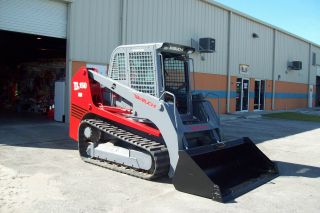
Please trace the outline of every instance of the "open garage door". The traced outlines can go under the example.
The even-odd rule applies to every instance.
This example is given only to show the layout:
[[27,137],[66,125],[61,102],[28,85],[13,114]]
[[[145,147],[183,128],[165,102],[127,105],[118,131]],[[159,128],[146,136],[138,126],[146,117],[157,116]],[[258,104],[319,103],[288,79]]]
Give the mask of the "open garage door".
[[12,118],[22,119],[27,118],[38,118],[41,120],[53,120],[55,114],[59,114],[56,121],[64,121],[65,80],[66,74],[66,39],[50,37],[0,30],[0,48],[4,54],[0,59],[0,124],[6,116],[11,121],[18,121]]
[[0,0],[0,29],[10,31],[40,35],[59,38],[66,38],[67,14],[67,4],[62,1],[42,0]]
[[27,119],[52,120],[58,109],[61,111],[58,121],[64,121],[64,109],[56,108],[55,105],[63,105],[65,98],[65,93],[64,88],[66,72],[66,55],[67,1],[43,0],[0,0],[0,48],[4,54],[0,59],[0,121],[1,123],[16,122]]

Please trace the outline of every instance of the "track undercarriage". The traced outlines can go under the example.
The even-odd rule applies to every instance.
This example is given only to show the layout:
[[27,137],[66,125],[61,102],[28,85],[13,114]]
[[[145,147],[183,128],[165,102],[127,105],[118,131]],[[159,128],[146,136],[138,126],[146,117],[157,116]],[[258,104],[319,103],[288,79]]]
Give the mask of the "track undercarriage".
[[[154,179],[168,174],[169,166],[169,158],[167,148],[163,144],[148,139],[132,133],[122,128],[101,120],[95,119],[87,119],[82,121],[79,130],[79,152],[82,159],[86,162],[107,168],[119,172],[144,179]],[[119,156],[123,156],[123,160],[119,159]]]

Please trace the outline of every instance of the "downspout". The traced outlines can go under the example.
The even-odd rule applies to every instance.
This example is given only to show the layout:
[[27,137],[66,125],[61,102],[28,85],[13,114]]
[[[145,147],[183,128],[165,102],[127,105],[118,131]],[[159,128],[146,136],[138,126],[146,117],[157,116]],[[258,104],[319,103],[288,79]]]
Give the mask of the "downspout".
[[70,116],[70,111],[71,103],[70,105],[71,95],[71,88],[72,68],[71,49],[72,48],[70,40],[71,40],[71,4],[74,4],[71,2],[69,3],[67,3],[67,21],[66,32],[67,36],[66,43],[66,73],[65,92],[65,123],[68,124],[69,124]]
[[[308,108],[312,108],[313,102],[312,104],[313,100],[312,102],[313,97],[309,95],[311,94],[309,94],[310,92],[311,86],[313,87],[313,85],[311,83],[311,54],[312,56],[311,51],[311,43],[309,43],[309,58],[308,63],[309,61],[308,66],[308,87],[307,91],[308,99]],[[311,107],[309,104],[311,100]],[[311,89],[313,90],[313,88]]]
[[231,75],[230,71],[231,63],[230,57],[231,51],[231,25],[232,13],[230,10],[228,13],[228,31],[227,48],[227,83],[227,113],[230,113],[230,107],[231,89]]
[[119,15],[120,13],[119,22],[120,22],[119,25],[119,45],[121,45],[123,41],[123,10],[124,0],[120,0],[120,6],[119,10],[120,8]]
[[275,92],[276,94],[275,88],[276,90],[275,84],[276,80],[275,79],[275,63],[276,49],[275,51],[276,43],[276,31],[277,30],[273,29],[273,46],[272,63],[272,110],[275,110]]
[[119,36],[119,44],[121,45],[126,44],[126,33],[127,17],[127,0],[120,0],[120,19]]

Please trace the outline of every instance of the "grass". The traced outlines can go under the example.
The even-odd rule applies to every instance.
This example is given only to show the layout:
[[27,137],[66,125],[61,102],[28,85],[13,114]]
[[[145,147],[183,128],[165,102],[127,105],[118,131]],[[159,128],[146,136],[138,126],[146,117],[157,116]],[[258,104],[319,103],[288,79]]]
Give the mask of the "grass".
[[284,119],[291,120],[305,121],[320,122],[320,116],[304,114],[303,113],[291,112],[282,112],[278,113],[274,113],[266,114],[262,115],[265,117],[272,118]]

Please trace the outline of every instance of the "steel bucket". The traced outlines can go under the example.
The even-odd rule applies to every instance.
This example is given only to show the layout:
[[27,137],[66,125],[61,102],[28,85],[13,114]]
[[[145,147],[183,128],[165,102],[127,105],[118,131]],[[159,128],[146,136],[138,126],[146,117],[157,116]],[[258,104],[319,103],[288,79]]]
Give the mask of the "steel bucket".
[[226,202],[235,198],[269,181],[277,176],[278,172],[276,165],[265,155],[264,155],[250,139],[245,137],[240,139],[225,142],[223,146],[219,144],[199,147],[187,150],[179,150],[179,158],[173,179],[173,183],[176,189],[180,191],[212,199],[221,202]]

